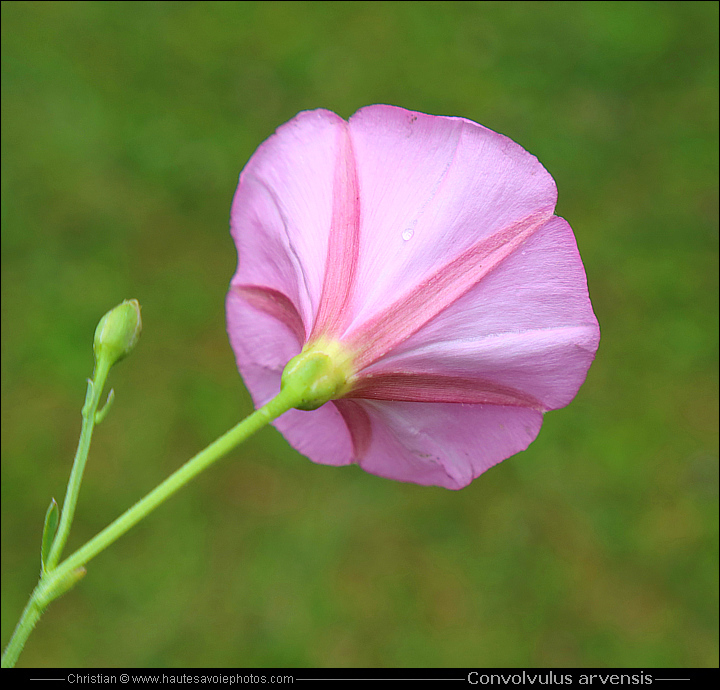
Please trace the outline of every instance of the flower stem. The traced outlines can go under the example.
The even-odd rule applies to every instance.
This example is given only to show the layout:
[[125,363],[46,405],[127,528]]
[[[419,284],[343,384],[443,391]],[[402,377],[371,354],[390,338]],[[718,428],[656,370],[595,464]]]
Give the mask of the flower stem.
[[13,668],[24,647],[26,641],[42,614],[43,610],[40,606],[35,598],[35,591],[34,591],[21,615],[20,619],[4,652],[2,658],[2,668]]
[[57,565],[68,538],[75,510],[96,419],[96,412],[111,364],[104,358],[98,362],[92,380],[88,380],[88,388],[82,412],[83,419],[80,437],[63,504],[59,525],[45,564],[45,570],[50,571]]
[[[56,567],[47,569],[32,594],[2,658],[2,667],[13,667],[36,622],[49,603],[66,591],[82,576],[82,566],[101,552],[206,468],[277,417],[299,404],[304,394],[304,385],[286,385],[275,398],[249,416],[188,461],[159,485],[88,542]],[[68,496],[76,498],[68,486]]]

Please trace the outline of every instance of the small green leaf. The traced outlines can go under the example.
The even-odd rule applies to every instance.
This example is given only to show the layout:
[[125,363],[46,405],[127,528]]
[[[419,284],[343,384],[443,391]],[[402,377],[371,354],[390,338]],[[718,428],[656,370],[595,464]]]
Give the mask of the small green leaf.
[[88,386],[87,389],[85,401],[81,413],[84,417],[90,408],[93,399],[94,387],[93,381],[88,377],[87,382]]
[[42,538],[41,555],[42,571],[45,572],[45,564],[53,541],[56,533],[59,517],[59,512],[58,505],[53,497],[47,510],[45,518]]
[[98,424],[103,421],[107,414],[114,400],[115,395],[114,393],[114,389],[111,389],[109,393],[105,404],[102,409],[95,413],[95,423]]

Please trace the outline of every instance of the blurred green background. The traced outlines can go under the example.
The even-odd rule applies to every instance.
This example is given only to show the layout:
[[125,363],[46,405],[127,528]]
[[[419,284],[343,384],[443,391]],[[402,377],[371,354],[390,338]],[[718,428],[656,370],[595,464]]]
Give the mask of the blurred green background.
[[116,406],[96,433],[67,553],[81,545],[166,475],[252,410],[225,334],[224,296],[237,261],[227,221],[238,174],[257,145],[300,110],[325,106],[346,118],[364,104],[389,103],[425,112],[468,117],[509,136],[540,158],[559,185],[558,212],[574,226],[602,333],[599,354],[579,395],[566,410],[549,413],[537,442],[460,492],[395,483],[359,471],[318,466],[293,451],[273,428],[264,431],[199,479],[92,563],[83,584],[50,606],[19,662],[31,666],[717,666],[717,622],[717,14],[715,2],[461,2],[421,3],[3,2],[2,15],[2,641],[5,645],[37,578],[42,520],[50,497],[62,498],[76,445],[95,324],[105,311],[125,298],[137,297],[143,306],[144,332],[136,352],[111,373]]

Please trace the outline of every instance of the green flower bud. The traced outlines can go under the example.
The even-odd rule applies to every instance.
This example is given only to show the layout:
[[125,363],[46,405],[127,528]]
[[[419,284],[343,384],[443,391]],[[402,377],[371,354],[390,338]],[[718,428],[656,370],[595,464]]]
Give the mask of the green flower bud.
[[142,327],[140,305],[136,299],[126,300],[105,314],[99,322],[94,335],[94,349],[96,364],[102,359],[106,359],[109,367],[129,354],[134,348],[139,338]]

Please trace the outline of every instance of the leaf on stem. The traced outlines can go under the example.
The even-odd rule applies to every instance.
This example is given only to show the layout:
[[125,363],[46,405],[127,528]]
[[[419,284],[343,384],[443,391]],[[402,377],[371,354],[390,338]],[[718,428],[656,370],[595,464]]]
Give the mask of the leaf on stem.
[[43,531],[41,549],[41,561],[43,575],[45,572],[45,565],[53,541],[56,533],[59,517],[59,511],[57,503],[53,497],[49,506],[46,512]]
[[111,389],[108,395],[105,405],[99,410],[95,414],[95,424],[98,424],[103,421],[107,414],[114,400],[115,395],[114,393],[114,389]]

